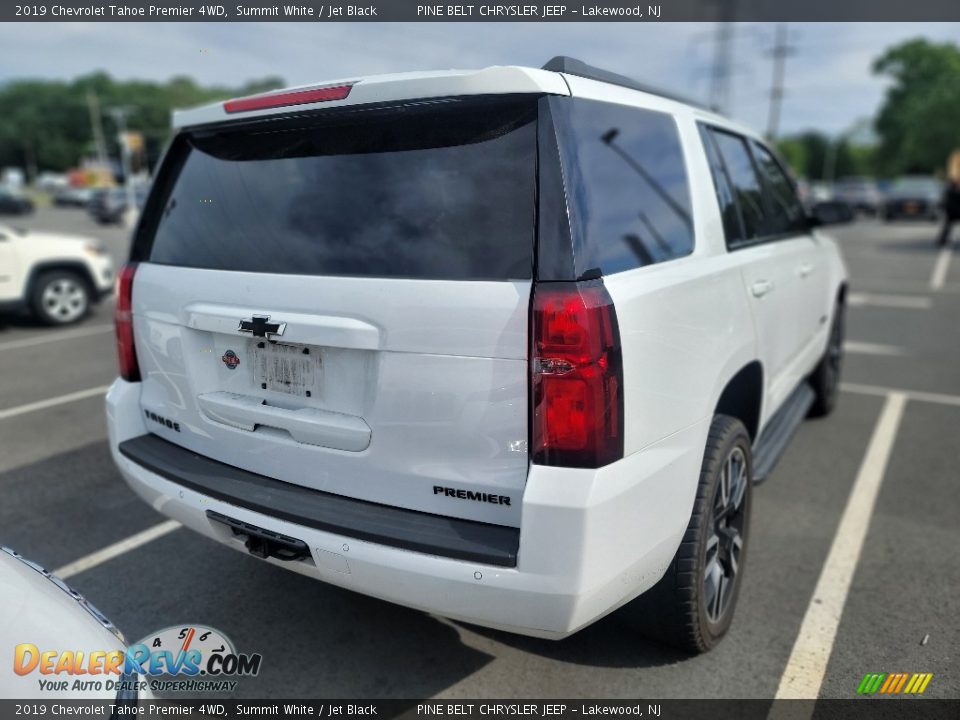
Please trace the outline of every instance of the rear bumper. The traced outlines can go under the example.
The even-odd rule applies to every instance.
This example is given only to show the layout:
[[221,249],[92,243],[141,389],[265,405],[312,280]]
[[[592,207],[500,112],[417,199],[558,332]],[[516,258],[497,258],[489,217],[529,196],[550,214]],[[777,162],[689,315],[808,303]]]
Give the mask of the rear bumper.
[[153,435],[143,435],[118,444],[118,452],[139,467],[207,497],[304,527],[397,548],[455,559],[472,561],[503,567],[516,567],[520,529],[436,515],[368,502],[287,483],[212,460]]
[[[358,537],[357,522],[347,511],[356,501],[323,493],[308,498],[299,487],[266,478],[268,491],[257,495],[255,475],[244,480],[253,484],[240,491],[234,480],[238,474],[253,475],[219,463],[220,483],[207,472],[185,480],[169,467],[185,452],[202,463],[213,462],[175,446],[165,458],[165,441],[142,440],[148,434],[139,405],[139,385],[117,380],[106,397],[112,455],[128,484],[155,509],[203,535],[244,551],[244,544],[224,524],[210,520],[209,511],[305,542],[311,556],[288,563],[268,557],[267,561],[338,586],[450,618],[522,634],[559,639],[587,625],[651,587],[661,577],[673,557],[689,519],[701,457],[707,427],[698,425],[600,470],[531,467],[523,498],[522,525],[513,567],[505,566],[503,553],[516,530],[501,527],[499,536],[481,531],[496,526],[429,515],[375,505],[371,531],[381,535]],[[306,502],[294,511],[270,491],[280,489],[292,492]],[[459,532],[461,542],[474,543],[469,557],[449,557]],[[419,547],[398,547],[398,537],[418,539]],[[321,505],[332,500],[342,511],[328,516]],[[420,530],[409,524],[410,514],[420,517]],[[478,546],[493,558],[475,554]],[[146,460],[145,447],[155,458]],[[433,551],[422,543],[434,542]]]

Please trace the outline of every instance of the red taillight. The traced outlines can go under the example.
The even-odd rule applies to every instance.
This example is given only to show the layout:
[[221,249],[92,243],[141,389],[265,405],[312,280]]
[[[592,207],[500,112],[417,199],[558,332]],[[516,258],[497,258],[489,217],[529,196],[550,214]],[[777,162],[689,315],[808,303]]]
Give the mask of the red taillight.
[[532,309],[531,383],[532,387],[532,459],[537,464],[576,467],[598,467],[623,457],[623,407],[621,354],[616,315],[611,298],[600,280],[581,283],[552,283],[535,285]]
[[228,100],[223,105],[225,112],[231,113],[304,104],[327,101],[341,100],[347,98],[352,88],[352,84],[296,91],[267,94]]
[[132,309],[132,297],[133,281],[137,266],[134,262],[123,266],[120,270],[117,277],[117,292],[115,310],[115,325],[119,370],[120,375],[125,381],[138,382],[141,378],[135,350]]

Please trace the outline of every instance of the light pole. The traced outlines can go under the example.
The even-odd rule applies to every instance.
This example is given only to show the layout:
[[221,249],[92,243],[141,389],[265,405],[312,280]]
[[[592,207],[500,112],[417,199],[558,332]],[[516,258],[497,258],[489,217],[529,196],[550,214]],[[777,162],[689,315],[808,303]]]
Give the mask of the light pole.
[[123,172],[126,198],[126,209],[124,213],[125,224],[130,228],[136,213],[135,196],[133,184],[130,151],[127,134],[127,117],[135,110],[128,106],[109,107],[109,113],[117,126],[119,143],[121,148],[121,163]]

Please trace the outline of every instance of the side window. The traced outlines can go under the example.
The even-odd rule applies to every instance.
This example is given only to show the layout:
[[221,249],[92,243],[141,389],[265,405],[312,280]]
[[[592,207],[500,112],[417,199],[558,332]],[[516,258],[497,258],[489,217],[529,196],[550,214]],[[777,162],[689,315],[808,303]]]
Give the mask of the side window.
[[753,146],[758,166],[766,182],[766,193],[770,210],[771,234],[782,234],[805,231],[806,227],[805,213],[796,193],[794,186],[779,163],[768,149],[754,141]]
[[[767,230],[769,220],[764,201],[762,185],[745,141],[742,137],[714,129],[710,131],[714,139],[731,183],[739,207],[743,225],[742,232],[737,244],[743,244],[758,240],[769,234]],[[731,242],[730,247],[737,246]]]
[[735,247],[743,242],[744,234],[739,209],[729,177],[715,146],[711,133],[705,126],[701,125],[699,130],[710,168],[720,210],[725,234],[726,243],[728,247]]
[[560,121],[561,153],[575,239],[576,271],[581,275],[595,270],[610,274],[681,257],[692,253],[694,243],[689,186],[678,130],[673,117],[662,113],[609,103],[574,98],[564,100],[567,110]]

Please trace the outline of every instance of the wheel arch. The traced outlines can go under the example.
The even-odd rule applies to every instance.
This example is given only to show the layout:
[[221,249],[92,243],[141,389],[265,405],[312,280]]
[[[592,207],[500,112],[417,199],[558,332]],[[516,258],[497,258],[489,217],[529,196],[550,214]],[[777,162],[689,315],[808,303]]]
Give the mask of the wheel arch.
[[82,262],[78,260],[54,260],[41,262],[34,265],[30,270],[24,292],[24,299],[29,303],[36,288],[36,283],[43,274],[53,271],[68,271],[76,273],[83,279],[90,293],[90,303],[95,302],[98,294],[95,281],[88,267]]
[[746,428],[752,441],[756,441],[761,417],[763,396],[763,368],[759,360],[753,360],[742,367],[731,377],[720,394],[713,415],[721,414],[734,417],[740,420]]

